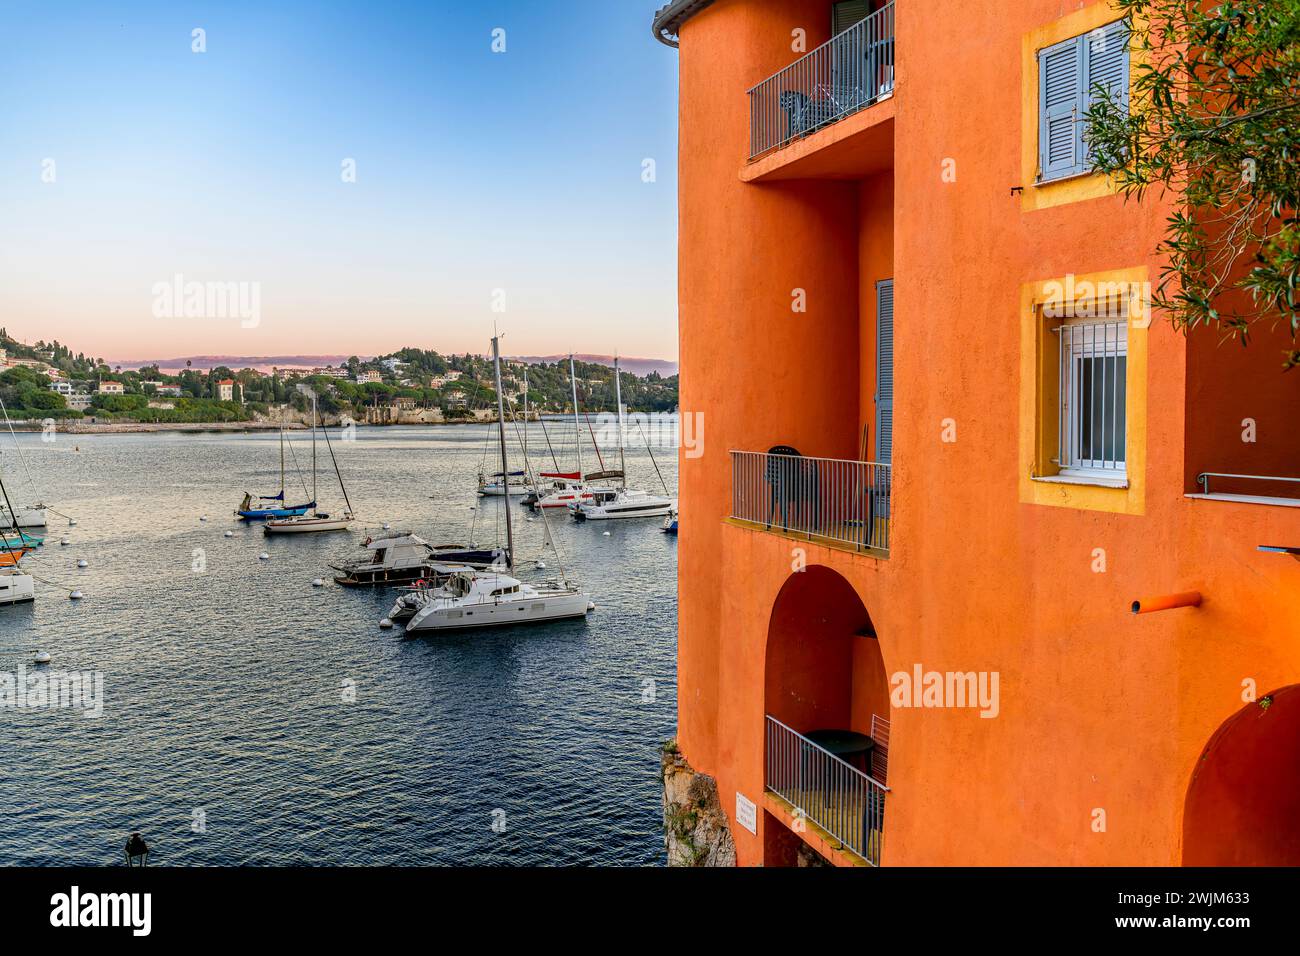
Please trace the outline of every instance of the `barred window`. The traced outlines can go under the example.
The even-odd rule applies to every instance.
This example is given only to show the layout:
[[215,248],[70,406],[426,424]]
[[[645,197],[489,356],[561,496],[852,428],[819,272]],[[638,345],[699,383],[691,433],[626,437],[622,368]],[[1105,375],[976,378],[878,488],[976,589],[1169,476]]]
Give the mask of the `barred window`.
[[1058,457],[1055,462],[1064,476],[1126,479],[1127,321],[1112,322],[1069,322],[1054,329],[1059,341]]

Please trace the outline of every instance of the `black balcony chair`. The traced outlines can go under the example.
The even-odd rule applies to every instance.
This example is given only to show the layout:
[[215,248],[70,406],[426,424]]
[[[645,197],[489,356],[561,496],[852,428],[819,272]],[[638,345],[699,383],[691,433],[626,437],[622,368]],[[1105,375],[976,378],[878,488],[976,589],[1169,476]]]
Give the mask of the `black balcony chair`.
[[779,94],[778,101],[787,118],[787,139],[792,139],[811,132],[834,119],[840,112],[839,106],[820,87],[815,98],[796,90],[784,90]]
[[[770,488],[767,528],[771,528],[778,508],[780,512],[780,529],[785,530],[816,530],[819,526],[819,473],[816,461],[804,459],[800,452],[791,446],[774,446],[768,450],[765,472],[765,479]],[[798,515],[802,512],[808,521],[807,529],[791,529],[790,518],[792,510]]]

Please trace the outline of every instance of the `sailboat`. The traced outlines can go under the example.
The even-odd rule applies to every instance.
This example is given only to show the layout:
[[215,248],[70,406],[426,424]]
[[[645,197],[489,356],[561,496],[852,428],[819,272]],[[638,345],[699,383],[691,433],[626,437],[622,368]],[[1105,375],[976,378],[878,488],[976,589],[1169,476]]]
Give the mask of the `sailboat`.
[[[312,513],[268,520],[264,528],[265,535],[280,534],[326,532],[347,530],[354,519],[349,497],[330,443],[327,430],[320,426],[317,401],[313,396],[312,457]],[[316,436],[318,426],[324,434],[327,447],[347,508],[343,516],[335,517],[316,510],[317,492],[317,453]]]
[[621,374],[617,357],[615,357],[615,380],[620,468],[618,472],[611,472],[602,477],[617,477],[620,482],[618,487],[593,489],[589,500],[578,503],[569,510],[577,520],[601,520],[667,516],[677,510],[677,503],[675,499],[627,487],[625,473],[625,442],[624,407],[621,401]]
[[573,354],[569,355],[575,431],[575,451],[577,462],[577,471],[572,473],[540,473],[540,479],[549,479],[552,483],[550,488],[544,493],[539,492],[539,496],[532,506],[535,510],[551,508],[568,508],[591,499],[591,493],[583,479],[581,448],[581,429],[576,384],[576,374]]
[[530,490],[523,472],[516,471],[504,476],[506,480],[502,481],[503,475],[500,471],[489,475],[479,474],[477,492],[479,496],[486,497],[520,496],[528,494]]
[[303,505],[285,506],[286,495],[285,476],[285,433],[283,421],[280,430],[280,492],[274,496],[263,496],[256,499],[256,503],[269,502],[279,502],[280,506],[254,507],[255,503],[252,493],[246,493],[240,507],[235,511],[235,515],[244,520],[260,520],[291,517],[305,514],[316,505],[315,501]]
[[[466,569],[454,571],[442,585],[419,594],[411,602],[420,605],[406,625],[406,632],[445,631],[550,621],[584,616],[594,607],[587,594],[566,581],[534,586],[512,576],[514,551],[513,526],[510,509],[506,509],[507,548],[497,569],[481,571]],[[494,336],[492,343],[498,407],[498,433],[503,474],[509,474],[505,430],[505,410],[501,379],[499,337]]]
[[[11,527],[15,529],[34,528],[46,528],[48,523],[47,507],[43,504],[38,503],[23,507],[15,508],[6,499],[6,503],[0,506],[0,527]],[[15,450],[24,469],[34,494],[37,494],[36,486],[26,459],[19,444],[4,402],[0,399],[0,410],[4,415],[6,423],[14,442]]]
[[[30,549],[22,546],[15,547],[6,543],[0,550],[0,568],[7,568],[11,570],[0,572],[0,605],[10,605],[34,600],[35,594],[33,576],[21,573],[18,569],[19,563]],[[0,479],[0,492],[12,521],[14,511],[2,479]],[[21,536],[16,523],[12,523],[10,528]]]

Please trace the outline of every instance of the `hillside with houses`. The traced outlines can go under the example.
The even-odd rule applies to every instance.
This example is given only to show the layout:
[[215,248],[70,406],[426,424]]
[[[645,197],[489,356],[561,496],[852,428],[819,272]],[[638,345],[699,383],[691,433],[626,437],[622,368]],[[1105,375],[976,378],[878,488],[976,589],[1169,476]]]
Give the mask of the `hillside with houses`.
[[[22,343],[0,328],[0,397],[12,421],[77,420],[97,423],[228,423],[300,420],[309,412],[313,394],[325,420],[378,424],[429,424],[482,418],[496,402],[491,362],[484,355],[449,355],[411,347],[368,360],[354,357],[337,365],[309,369],[190,367],[171,375],[155,365],[128,370],[53,342]],[[507,361],[503,381],[507,400],[522,408],[526,382],[529,408],[540,413],[559,413],[573,408],[568,360],[549,362]],[[677,377],[651,372],[644,377],[622,372],[622,397],[629,410],[669,413],[677,408]],[[579,406],[591,412],[614,410],[614,370],[604,365],[578,361],[575,365]]]

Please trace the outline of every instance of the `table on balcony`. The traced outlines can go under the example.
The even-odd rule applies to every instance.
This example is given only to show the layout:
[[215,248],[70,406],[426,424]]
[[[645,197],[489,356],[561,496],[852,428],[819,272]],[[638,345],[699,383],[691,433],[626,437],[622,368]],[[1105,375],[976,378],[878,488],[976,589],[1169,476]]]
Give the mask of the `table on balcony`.
[[869,776],[871,755],[875,746],[875,741],[869,736],[849,730],[836,729],[813,730],[804,735],[811,741],[834,756],[838,757]]

